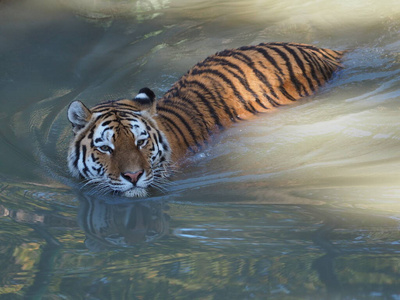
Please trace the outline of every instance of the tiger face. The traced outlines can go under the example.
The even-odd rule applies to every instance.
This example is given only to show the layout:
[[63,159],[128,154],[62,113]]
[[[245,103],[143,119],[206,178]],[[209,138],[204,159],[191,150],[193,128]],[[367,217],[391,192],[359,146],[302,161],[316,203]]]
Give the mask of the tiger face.
[[88,185],[93,185],[100,192],[113,192],[129,197],[145,197],[150,186],[158,187],[161,182],[167,175],[167,168],[171,153],[166,137],[159,129],[153,117],[155,113],[155,94],[150,90],[144,87],[132,101],[127,99],[112,101],[100,104],[89,110],[84,104],[79,101],[72,102],[68,110],[68,117],[72,125],[75,136],[70,148],[68,156],[68,167],[74,177],[86,179]]

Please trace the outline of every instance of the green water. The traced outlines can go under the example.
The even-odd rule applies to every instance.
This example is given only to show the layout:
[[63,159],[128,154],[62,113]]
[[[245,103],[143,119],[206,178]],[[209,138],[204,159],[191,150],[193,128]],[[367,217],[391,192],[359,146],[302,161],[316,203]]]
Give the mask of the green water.
[[[174,0],[134,1],[6,1],[0,3],[0,299],[400,299],[400,128],[400,4],[396,1],[237,1],[190,1]],[[343,63],[345,68],[316,96],[235,126],[214,139],[209,148],[189,158],[164,192],[141,200],[95,195],[79,190],[79,183],[71,179],[66,168],[66,152],[72,133],[66,117],[66,108],[71,101],[79,99],[89,106],[108,99],[134,96],[141,87],[148,86],[160,96],[189,68],[201,59],[220,50],[269,41],[293,41],[348,51]]]

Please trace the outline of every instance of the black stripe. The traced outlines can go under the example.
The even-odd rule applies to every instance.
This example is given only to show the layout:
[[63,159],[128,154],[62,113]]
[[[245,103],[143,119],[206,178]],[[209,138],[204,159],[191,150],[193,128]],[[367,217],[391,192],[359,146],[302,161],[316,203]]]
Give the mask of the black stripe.
[[[123,103],[121,102],[115,102],[114,104],[117,108],[118,106],[118,109],[124,108],[132,110],[135,108],[136,108],[135,105]],[[132,103],[134,103],[133,99],[132,101],[131,99]]]
[[307,81],[310,89],[312,92],[315,92],[315,89],[313,84],[311,80],[312,79],[308,77],[307,72],[305,68],[304,64],[301,58],[300,58],[295,50],[286,45],[284,45],[284,49],[288,51],[294,58],[298,66],[299,66],[302,71],[304,77]]
[[266,93],[264,91],[264,97],[266,97],[269,103],[274,107],[282,106],[281,105],[281,104],[277,102],[273,99]]
[[[188,97],[180,97],[180,101],[175,101],[167,99],[165,100],[164,104],[173,107],[178,110],[179,110],[183,113],[185,113],[187,117],[197,125],[200,127],[201,135],[204,141],[208,137],[203,134],[206,133],[210,133],[210,130],[206,119],[196,106],[190,101],[186,101]],[[191,110],[187,103],[191,104],[192,108]],[[163,108],[163,105],[159,107]],[[193,110],[195,110],[195,113],[193,113]]]
[[99,109],[93,108],[92,111],[94,113],[103,113],[109,111],[111,111],[109,110],[113,108],[111,107],[105,107],[107,108]]
[[113,127],[108,127],[109,128],[106,128],[102,131],[101,136],[101,137],[104,141],[104,136],[105,132],[110,131],[108,130],[112,130],[115,128]]
[[158,143],[161,145],[162,145],[164,151],[168,151],[169,149],[168,141],[166,142],[165,143],[161,133],[158,129],[155,129],[155,130],[157,134]]
[[322,59],[315,54],[317,53],[313,53],[309,55],[312,61],[314,61],[315,64],[317,68],[322,75],[324,79],[324,83],[325,82],[329,80],[329,78],[325,71],[326,71],[324,66],[322,66]]
[[[290,45],[300,48],[307,49],[311,50],[315,52],[319,51],[320,48],[317,47],[312,45],[304,44],[297,44],[291,43]],[[279,43],[271,43],[275,45],[279,45]]]
[[[224,88],[219,81],[213,80],[211,82],[213,92],[214,90],[217,95],[216,101],[217,99],[228,109],[224,112],[228,112],[230,115],[230,119],[232,122],[236,122],[236,120],[241,120],[241,118],[237,116],[239,115],[234,107],[235,106],[228,106],[225,101],[225,97],[221,95],[222,94],[218,91],[221,89],[221,86],[223,91],[224,89]],[[210,78],[207,76],[208,79],[213,79],[211,78]]]
[[93,126],[90,131],[90,135],[89,133],[88,137],[90,141],[90,145],[93,149],[94,145],[94,141],[93,139],[94,133],[96,126]]
[[[221,79],[230,86],[231,90],[234,92],[235,96],[239,99],[243,106],[245,110],[246,110],[251,113],[255,114],[257,111],[252,105],[244,100],[242,96],[236,88],[232,81],[225,75],[217,70],[216,70],[209,68],[196,68],[192,70],[191,74],[193,75],[197,75],[201,76],[205,74],[207,75],[210,74],[214,75]],[[213,80],[212,78],[209,79]]]
[[[236,111],[233,107],[232,109],[227,105],[222,96],[218,91],[219,90],[214,90],[214,91],[217,95],[217,97],[215,97],[212,91],[206,87],[206,85],[202,83],[197,80],[193,80],[187,83],[189,84],[193,84],[198,86],[207,94],[212,96],[212,98],[219,102],[222,105],[225,112],[234,123],[238,118],[237,117]],[[211,107],[211,105],[207,103],[207,107]],[[218,103],[216,103],[217,105],[218,107]]]
[[276,52],[284,61],[289,72],[289,74],[290,78],[294,85],[299,96],[302,97],[304,96],[301,91],[302,89],[306,92],[306,96],[308,96],[308,94],[305,90],[304,86],[300,83],[294,73],[292,63],[291,64],[290,59],[281,49],[274,47],[269,47],[271,50]]
[[84,167],[82,171],[85,174],[81,174],[84,175],[87,179],[88,175],[89,169],[86,164],[86,157],[87,147],[84,145],[82,145],[82,155],[83,157],[82,162],[84,166]]
[[96,158],[94,155],[94,153],[92,153],[91,156],[93,162],[97,162],[99,159],[100,158]]
[[82,138],[75,142],[75,159],[73,163],[74,166],[79,172],[78,165],[80,154],[80,143],[82,142],[83,138],[82,136]]
[[[220,119],[214,108],[206,98],[198,91],[196,90],[190,91],[195,94],[199,99],[207,108],[209,112],[211,117],[214,121],[213,123],[219,127],[220,129],[223,127],[220,121]],[[207,129],[209,130],[208,126]]]
[[[109,112],[105,113],[104,113],[100,115],[95,119],[95,123],[96,123],[101,119],[105,119],[111,116],[114,116],[115,114],[115,110],[109,111],[110,110],[106,110]],[[113,119],[112,121],[114,121]]]
[[197,146],[201,146],[198,143],[197,138],[192,128],[187,122],[182,115],[181,115],[177,112],[171,109],[163,107],[159,107],[158,110],[158,111],[162,111],[173,115],[179,119],[180,121],[186,128],[192,138],[194,142]]
[[138,113],[141,111],[136,108],[134,110],[134,107],[128,106],[124,107],[106,106],[100,108],[97,106],[92,109],[93,114],[94,113],[103,113],[109,111],[119,112],[133,115],[135,112]]
[[[211,118],[215,119],[212,125],[216,125],[219,127],[221,127],[220,121],[218,115],[213,107],[203,94],[196,90],[190,89],[185,90],[187,83],[184,76],[164,95],[163,100],[159,102],[160,107],[165,103],[171,103],[171,101],[180,102],[191,105],[198,115],[202,115],[198,109],[196,101],[192,101],[192,97],[187,95],[188,92],[194,93],[199,99],[207,108],[210,114]],[[202,118],[207,131],[210,131],[210,128],[208,124],[205,120],[205,118]],[[174,98],[180,99],[175,101]],[[210,95],[212,93],[209,91]]]
[[[279,73],[278,75],[275,71],[275,75],[280,83],[280,85],[279,89],[284,96],[291,101],[296,101],[296,98],[289,94],[289,93],[284,87],[284,83],[283,79],[285,76],[282,69],[281,68],[274,58],[270,55],[266,49],[259,47],[261,46],[265,47],[269,49],[267,44],[260,44],[259,46],[254,49],[255,50],[264,56],[265,59],[274,66]],[[270,90],[273,96],[279,101],[279,98],[272,87],[272,85],[270,89]],[[272,104],[271,102],[279,103],[271,99],[267,100]],[[268,70],[268,69],[265,65],[264,68]]]
[[[182,78],[174,84],[164,95],[162,99],[163,99],[176,96],[182,88],[182,87],[184,84],[182,83],[183,79]],[[158,103],[160,103],[159,101]]]
[[318,50],[319,54],[320,53],[329,60],[334,61],[336,61],[337,58],[330,54],[325,50],[321,48],[319,49]]
[[107,126],[108,125],[113,121],[109,120],[108,121],[104,121],[101,125],[102,126]]
[[[247,63],[259,80],[268,88],[272,96],[276,98],[276,99],[280,99],[279,98],[271,84],[267,78],[255,65],[252,59],[245,54],[243,53],[236,53],[246,60],[247,61],[245,61],[235,55],[235,57],[245,63]],[[256,48],[250,48],[251,50],[255,50],[261,54],[277,68],[282,74],[282,71],[273,59],[273,57],[271,61],[268,58],[269,56],[264,49]],[[277,77],[281,84],[283,86],[283,82],[281,77],[276,74]],[[265,69],[269,71],[267,67],[265,65],[264,68]]]
[[158,149],[159,149],[159,145],[158,147],[159,141],[157,136],[157,132],[152,132],[151,137],[153,141],[154,141],[152,147],[149,149],[152,153],[155,149],[156,144]]
[[327,66],[325,58],[323,58],[317,55],[315,55],[315,59],[317,63],[321,73],[323,74],[325,81],[325,82],[329,80],[331,76],[331,74],[329,71],[330,67],[328,66]]
[[[209,61],[207,61],[207,66],[208,64],[209,63],[214,64],[212,63],[217,62],[219,66],[220,65],[224,66],[224,69],[237,79],[248,92],[251,93],[257,104],[258,103],[263,109],[268,109],[260,100],[257,94],[254,90],[252,90],[248,81],[245,73],[240,66],[229,61],[223,58],[215,57],[213,57],[213,59]],[[233,71],[227,68],[229,67],[238,71],[242,76],[237,75],[234,71]]]
[[[275,95],[275,97],[279,102],[279,98],[276,93],[270,82],[268,80],[263,73],[254,66],[254,62],[247,55],[243,53],[237,52],[234,57],[240,60],[245,63],[248,63],[248,65],[252,70],[253,72],[257,77],[269,90],[272,95]],[[289,99],[291,101],[296,101],[296,98],[289,94],[284,87],[284,83],[280,75],[275,73],[275,75],[280,83],[280,85],[279,89],[283,95]],[[263,65],[264,69],[268,70],[268,69],[265,65],[264,67]],[[256,49],[250,48],[251,50],[255,50]]]
[[122,108],[126,108],[132,110],[136,107],[134,105],[118,102],[118,100],[112,100],[110,101],[96,105],[93,109],[94,110],[105,108],[118,108],[118,109]]
[[[258,47],[256,47],[253,49],[263,55],[265,59],[273,65],[279,72],[281,76],[284,76],[284,74],[282,70],[274,58],[268,53],[266,49]],[[267,49],[269,49],[268,46]]]
[[[173,107],[178,110],[179,110],[184,113],[190,118],[194,121],[198,121],[196,123],[202,127],[207,129],[207,126],[205,118],[199,117],[201,118],[197,117],[202,115],[195,104],[189,100],[189,102],[187,98],[187,97],[182,96],[178,98],[181,101],[176,101],[172,100],[169,98],[164,100],[160,108],[164,108],[164,106]],[[192,113],[194,109],[195,113]],[[198,122],[200,120],[201,124]]]
[[309,66],[311,71],[311,75],[315,82],[317,82],[317,85],[320,86],[322,85],[317,75],[316,68],[316,62],[313,58],[311,54],[306,51],[302,48],[299,48],[300,53],[302,54],[303,58],[307,63]]
[[[179,127],[168,117],[164,115],[162,115],[163,120],[167,121],[168,122],[178,131],[182,138],[186,146],[191,152],[195,152],[190,146],[190,145],[186,139],[185,136]],[[174,134],[178,141],[179,139],[179,138],[177,134],[173,129],[172,127],[164,123],[166,125],[169,127],[170,131],[174,133]]]
[[[162,122],[165,127],[167,127],[167,129],[168,131],[173,133],[177,140],[179,140],[179,138],[177,134],[176,133],[168,123],[164,122]],[[167,141],[170,142],[172,141]],[[165,119],[164,121],[166,121]]]
[[[216,56],[233,56],[231,55],[237,51],[238,50],[232,49],[225,49],[225,50],[218,52],[213,56],[210,57],[205,60],[205,61],[210,58],[210,59],[215,57]],[[240,50],[240,49],[241,48],[237,49]]]
[[241,67],[234,63],[230,61],[225,58],[221,57],[211,57],[207,59],[203,62],[204,67],[205,66],[209,66],[209,65],[213,66],[215,62],[218,62],[218,65],[221,65],[230,67],[236,70],[244,77],[246,76],[245,73]]
[[136,118],[125,118],[122,120],[131,122],[135,123],[139,123],[137,116]]
[[331,67],[328,62],[324,59],[320,58],[321,66],[321,67],[324,71],[326,75],[327,79],[327,81],[331,78],[333,71]]
[[96,105],[96,106],[91,109],[93,110],[98,109],[109,108],[113,108],[114,106],[114,102],[116,101],[110,101],[102,103]]

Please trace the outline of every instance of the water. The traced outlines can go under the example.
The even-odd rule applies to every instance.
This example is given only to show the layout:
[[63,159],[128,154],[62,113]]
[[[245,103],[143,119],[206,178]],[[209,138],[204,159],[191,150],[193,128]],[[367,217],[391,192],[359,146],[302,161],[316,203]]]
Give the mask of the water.
[[[400,111],[400,4],[396,1],[217,1],[150,0],[146,1],[57,1],[0,1],[0,299],[343,299],[400,299],[400,181],[400,123],[398,115]],[[269,41],[286,41],[308,43],[340,50],[349,50],[343,62],[345,69],[316,95],[297,104],[268,113],[255,120],[241,123],[215,138],[209,148],[187,159],[165,194],[156,194],[145,201],[95,196],[80,192],[66,170],[66,152],[72,131],[66,117],[66,108],[71,101],[78,99],[90,106],[104,100],[134,96],[141,87],[150,86],[159,97],[189,68],[198,61],[220,50]]]

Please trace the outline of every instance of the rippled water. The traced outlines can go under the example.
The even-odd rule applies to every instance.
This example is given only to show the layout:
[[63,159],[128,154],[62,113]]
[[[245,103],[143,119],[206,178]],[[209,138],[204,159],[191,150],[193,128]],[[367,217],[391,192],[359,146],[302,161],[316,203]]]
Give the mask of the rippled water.
[[[400,55],[400,4],[396,1],[221,1],[144,0],[140,1],[8,1],[0,1],[0,299],[221,299],[400,299],[400,293],[400,153]],[[95,196],[79,191],[66,170],[66,153],[72,130],[66,118],[66,106],[76,98],[91,106],[103,100],[134,96],[141,87],[150,86],[159,97],[188,69],[198,61],[220,50],[270,41],[291,41],[348,51],[343,62],[345,68],[315,96],[235,126],[214,139],[209,148],[187,159],[165,194],[154,195],[145,201]]]

